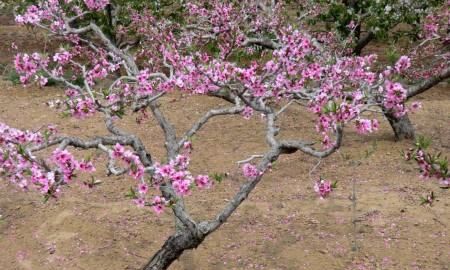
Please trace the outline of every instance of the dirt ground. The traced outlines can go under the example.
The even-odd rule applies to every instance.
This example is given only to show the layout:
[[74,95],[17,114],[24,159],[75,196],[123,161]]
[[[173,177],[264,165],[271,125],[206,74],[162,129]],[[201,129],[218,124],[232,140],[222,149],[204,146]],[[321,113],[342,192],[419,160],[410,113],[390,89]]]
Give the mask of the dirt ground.
[[[250,196],[224,226],[214,233],[196,250],[187,252],[170,268],[175,270],[214,269],[382,269],[450,269],[450,207],[449,190],[440,189],[435,181],[425,181],[419,178],[415,165],[402,160],[401,151],[409,147],[411,142],[395,142],[387,122],[381,119],[382,124],[379,132],[362,138],[348,128],[341,151],[322,161],[314,172],[309,173],[318,160],[299,153],[282,157]],[[94,189],[88,189],[77,183],[65,188],[63,196],[58,200],[44,204],[39,194],[18,190],[5,181],[0,181],[0,269],[50,270],[55,269],[97,269],[102,270],[139,269],[162,244],[173,230],[172,216],[167,213],[158,217],[147,210],[138,209],[124,196],[134,181],[124,177],[106,177],[105,170],[99,167],[96,176],[104,182]],[[241,181],[236,161],[265,150],[263,125],[257,116],[247,122],[235,117],[223,117],[212,120],[195,138],[192,165],[192,173],[229,172],[230,176],[209,191],[197,192],[187,198],[187,204],[193,217],[199,220],[213,217],[238,188]],[[35,129],[50,123],[57,124],[63,134],[91,136],[107,133],[96,117],[81,121],[61,117],[50,110],[44,102],[63,94],[62,89],[49,87],[43,88],[17,86],[2,78],[0,82],[0,121],[19,128]],[[423,110],[410,116],[418,132],[433,138],[433,147],[450,157],[450,85],[443,83],[417,98],[423,103]],[[181,99],[176,95],[164,99],[163,109],[176,124],[179,134],[205,112],[218,104],[214,99],[203,97]],[[0,64],[11,64],[12,54],[8,49],[12,41],[25,50],[39,49],[46,45],[44,39],[12,24],[0,15]],[[162,133],[151,118],[139,126],[132,115],[120,122],[123,128],[137,133],[156,158],[163,158]],[[312,117],[303,111],[292,107],[283,118],[283,136],[293,138],[314,138]],[[319,176],[338,181],[338,187],[331,197],[325,200],[318,199],[311,186]],[[420,196],[425,195],[433,190],[438,200],[431,206],[420,206]],[[355,212],[349,199],[354,187],[356,192]]]

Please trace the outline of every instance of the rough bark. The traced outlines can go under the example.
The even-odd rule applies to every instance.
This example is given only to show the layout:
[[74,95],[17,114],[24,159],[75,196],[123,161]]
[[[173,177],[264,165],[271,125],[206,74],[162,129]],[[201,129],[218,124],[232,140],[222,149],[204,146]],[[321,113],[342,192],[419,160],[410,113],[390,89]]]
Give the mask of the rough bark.
[[384,114],[388,120],[394,132],[395,136],[397,140],[410,139],[414,139],[415,137],[415,131],[413,126],[409,118],[408,114],[406,114],[400,117],[396,117],[391,111],[383,110]]
[[191,232],[187,231],[182,231],[175,234],[169,237],[161,248],[150,260],[143,268],[143,270],[163,270],[167,269],[174,261],[178,259],[185,250],[197,248],[203,241],[205,237],[199,236],[194,236]]
[[368,32],[363,38],[359,38],[358,42],[353,50],[353,54],[358,56],[361,55],[362,51],[375,37],[375,36],[372,32]]
[[[409,139],[415,139],[415,131],[409,118],[407,114],[401,117],[397,118],[393,113],[383,109],[384,114],[388,120],[395,134],[396,140]],[[409,87],[407,98],[409,99],[428,90],[434,86],[447,79],[450,78],[450,67],[446,67],[448,68],[443,69],[440,73],[417,84]]]
[[408,99],[424,92],[443,81],[449,78],[450,78],[450,68],[449,66],[444,69],[438,74],[432,77],[422,81],[419,83],[415,85],[410,87],[407,96]]

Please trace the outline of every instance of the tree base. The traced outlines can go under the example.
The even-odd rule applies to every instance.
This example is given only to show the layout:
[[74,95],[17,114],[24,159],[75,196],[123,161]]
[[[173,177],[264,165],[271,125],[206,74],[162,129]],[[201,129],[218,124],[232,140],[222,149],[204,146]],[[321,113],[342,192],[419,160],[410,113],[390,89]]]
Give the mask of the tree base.
[[410,139],[410,140],[415,138],[415,130],[409,118],[408,114],[406,114],[400,117],[396,117],[392,112],[383,110],[385,115],[389,122],[394,132],[396,139],[399,140]]
[[185,250],[197,248],[204,239],[203,235],[195,237],[191,232],[187,231],[181,231],[169,237],[166,241],[162,247],[150,260],[143,268],[143,270],[164,270],[168,268],[174,261],[178,259]]

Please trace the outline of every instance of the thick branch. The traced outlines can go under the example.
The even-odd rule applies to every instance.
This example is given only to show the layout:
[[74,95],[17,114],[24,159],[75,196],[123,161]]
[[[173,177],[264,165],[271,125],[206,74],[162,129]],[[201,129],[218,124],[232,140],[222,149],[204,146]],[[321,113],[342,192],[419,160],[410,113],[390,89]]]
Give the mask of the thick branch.
[[251,46],[255,45],[260,46],[267,49],[274,50],[281,48],[281,45],[269,39],[265,38],[248,38],[243,42],[242,46]]
[[162,193],[165,198],[170,200],[174,200],[174,204],[172,207],[173,212],[177,219],[177,223],[178,223],[176,227],[178,231],[182,231],[186,227],[191,233],[196,233],[197,229],[197,225],[195,221],[191,218],[185,210],[184,202],[175,192],[170,182],[165,184],[161,185],[160,189]]
[[149,106],[149,104],[156,100],[165,95],[165,92],[162,92],[158,94],[153,96],[150,96],[146,98],[142,101],[136,101],[132,106],[132,108],[133,112],[137,112],[140,110]]
[[414,97],[415,96],[426,91],[427,90],[438,84],[446,79],[450,78],[450,67],[448,67],[443,70],[436,76],[432,77],[417,84],[409,88],[408,93],[408,98]]
[[301,141],[295,140],[289,140],[281,141],[280,144],[283,152],[290,153],[294,152],[298,150],[315,157],[322,158],[326,157],[330,155],[336,151],[341,145],[343,136],[343,128],[340,126],[338,126],[336,132],[336,141],[334,145],[330,148],[323,151],[319,151],[311,147],[312,144]]
[[154,101],[149,104],[154,117],[157,121],[162,129],[165,135],[165,145],[167,152],[169,161],[170,160],[176,158],[178,147],[176,135],[176,132],[173,126],[163,114],[160,110],[159,108],[159,104]]
[[357,44],[356,45],[353,50],[353,54],[357,55],[361,55],[362,51],[375,37],[375,36],[372,32],[368,32],[364,37],[359,39]]
[[202,117],[187,131],[183,137],[178,143],[178,148],[182,147],[185,142],[197,132],[212,118],[216,116],[225,115],[237,114],[241,112],[245,108],[242,106],[238,106],[237,104],[237,106],[225,108],[217,109],[213,109],[209,111]]
[[134,75],[138,75],[139,69],[134,61],[132,56],[125,53],[114,45],[112,42],[103,32],[96,24],[91,22],[90,27],[95,33],[103,42],[108,49],[123,59],[131,70]]
[[206,226],[206,234],[210,234],[221,226],[231,215],[239,206],[249,195],[256,186],[262,179],[264,172],[271,163],[277,160],[281,153],[281,148],[275,147],[265,154],[263,158],[260,162],[257,167],[261,173],[254,179],[243,184],[240,189],[233,198],[217,216],[213,221],[209,222]]
[[93,139],[85,141],[79,138],[75,137],[59,137],[49,141],[43,144],[31,147],[26,149],[32,152],[36,152],[60,144],[64,144],[65,147],[70,146],[83,149],[87,149],[98,148],[98,144],[109,145],[114,145],[117,143],[124,145],[132,145],[134,141],[130,138],[126,137],[112,136],[107,137],[97,137]]
[[107,154],[109,158],[107,166],[108,171],[108,175],[111,174],[118,176],[126,173],[130,170],[129,169],[121,168],[117,168],[115,164],[115,159],[113,155],[113,151],[102,144],[100,144],[99,143],[98,148],[103,151]]

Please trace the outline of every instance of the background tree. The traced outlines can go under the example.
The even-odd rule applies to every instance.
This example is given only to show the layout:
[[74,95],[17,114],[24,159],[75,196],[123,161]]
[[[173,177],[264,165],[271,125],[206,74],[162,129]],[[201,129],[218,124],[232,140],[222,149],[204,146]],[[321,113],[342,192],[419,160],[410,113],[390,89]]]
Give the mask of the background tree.
[[[408,99],[428,90],[434,86],[450,77],[448,49],[449,10],[447,1],[440,0],[432,1],[399,0],[395,1],[374,0],[356,1],[349,0],[339,1],[319,1],[311,1],[309,5],[321,5],[321,13],[310,17],[308,23],[321,27],[326,31],[335,31],[343,39],[351,39],[345,43],[349,45],[349,51],[353,54],[360,55],[365,47],[373,41],[381,40],[391,42],[393,48],[389,54],[391,58],[390,64],[394,64],[400,56],[399,52],[414,58],[412,71],[405,81],[408,85]],[[383,108],[384,113],[390,124],[397,139],[410,139],[415,137],[414,128],[407,114],[398,117],[388,109]]]

